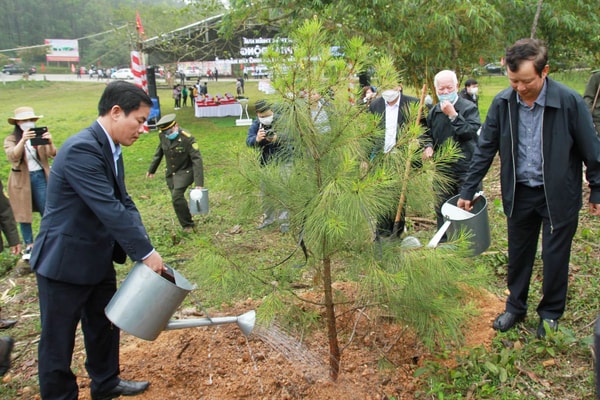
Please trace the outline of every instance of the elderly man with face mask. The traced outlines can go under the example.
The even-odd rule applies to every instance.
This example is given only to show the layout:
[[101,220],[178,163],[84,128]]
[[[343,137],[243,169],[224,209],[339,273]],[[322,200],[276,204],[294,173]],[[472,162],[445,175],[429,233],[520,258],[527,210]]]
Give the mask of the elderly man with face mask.
[[[391,151],[395,147],[398,140],[398,136],[405,123],[409,121],[412,104],[418,103],[418,99],[413,97],[402,94],[402,86],[399,85],[393,88],[389,88],[381,92],[381,97],[374,98],[369,105],[369,112],[380,116],[379,127],[384,131],[384,135],[374,138],[374,145],[372,158],[383,157]],[[376,236],[393,236],[396,211],[395,206],[390,212],[389,216],[377,222],[377,227]],[[405,224],[405,215],[403,210],[399,226],[397,230],[398,237],[404,232]]]
[[455,73],[450,70],[442,70],[434,78],[434,85],[439,102],[430,111],[427,117],[427,132],[421,137],[424,148],[422,158],[426,160],[431,158],[437,150],[449,140],[454,141],[461,156],[455,161],[441,166],[441,170],[449,180],[448,185],[434,188],[438,197],[438,202],[435,209],[438,229],[443,225],[444,221],[441,211],[441,206],[449,199],[458,194],[460,188],[464,181],[474,151],[476,147],[477,133],[481,126],[480,116],[477,106],[473,103],[458,96],[458,81]]

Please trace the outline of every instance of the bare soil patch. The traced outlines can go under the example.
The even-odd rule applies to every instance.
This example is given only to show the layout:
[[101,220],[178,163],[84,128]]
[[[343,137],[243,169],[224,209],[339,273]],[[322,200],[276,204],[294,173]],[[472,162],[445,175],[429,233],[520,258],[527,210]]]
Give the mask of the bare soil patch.
[[[145,341],[124,333],[122,339],[121,356],[122,378],[152,381],[149,391],[135,398],[144,399],[339,399],[373,400],[394,397],[398,399],[412,399],[420,384],[414,377],[414,372],[427,359],[436,358],[435,354],[429,354],[414,335],[395,323],[369,320],[367,315],[360,316],[357,324],[356,318],[341,318],[339,329],[352,333],[351,341],[343,343],[342,365],[339,380],[333,383],[328,375],[327,340],[323,333],[317,333],[299,341],[276,327],[265,328],[259,326],[247,339],[235,324],[164,331],[155,341]],[[489,345],[494,334],[491,325],[492,320],[504,307],[503,301],[490,293],[473,292],[482,315],[471,320],[466,328],[467,346]],[[255,303],[248,301],[218,315],[239,315],[255,307]],[[82,376],[80,400],[90,399],[86,379]],[[84,353],[80,348],[80,362],[84,363]]]

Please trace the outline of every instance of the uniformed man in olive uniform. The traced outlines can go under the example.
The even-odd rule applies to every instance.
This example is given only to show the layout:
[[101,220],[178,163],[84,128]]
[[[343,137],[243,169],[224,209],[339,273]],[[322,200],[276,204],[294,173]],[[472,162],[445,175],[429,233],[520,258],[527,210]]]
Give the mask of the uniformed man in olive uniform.
[[160,141],[147,173],[147,178],[153,178],[156,171],[164,155],[166,164],[166,181],[172,197],[172,203],[179,222],[185,231],[193,231],[195,225],[185,195],[186,190],[190,185],[195,184],[195,188],[200,189],[204,186],[203,164],[202,157],[194,137],[189,133],[181,129],[176,121],[176,114],[168,114],[161,118],[156,125],[160,131],[159,136]]

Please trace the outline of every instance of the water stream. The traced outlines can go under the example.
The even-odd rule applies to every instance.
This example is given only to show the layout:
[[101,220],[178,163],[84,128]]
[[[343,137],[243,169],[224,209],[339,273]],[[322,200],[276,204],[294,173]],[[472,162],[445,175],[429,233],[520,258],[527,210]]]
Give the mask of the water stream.
[[305,370],[310,369],[316,372],[327,374],[327,368],[323,363],[322,358],[304,346],[301,341],[291,336],[280,327],[275,324],[271,324],[270,326],[266,327],[259,326],[254,329],[252,334],[279,353],[285,358],[296,366],[301,367]]

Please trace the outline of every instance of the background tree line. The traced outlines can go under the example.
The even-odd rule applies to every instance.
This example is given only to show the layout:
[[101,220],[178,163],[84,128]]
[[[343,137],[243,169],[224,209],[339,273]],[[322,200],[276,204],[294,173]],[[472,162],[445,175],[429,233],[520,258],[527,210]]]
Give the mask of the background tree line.
[[[547,41],[550,50],[551,70],[596,66],[600,60],[600,15],[596,0],[374,0],[367,2],[356,0],[282,0],[275,2],[264,0],[230,0],[231,10],[224,19],[220,32],[223,37],[232,37],[234,33],[251,25],[278,31],[286,37],[306,20],[318,14],[327,32],[341,43],[350,36],[362,36],[366,43],[375,47],[374,59],[385,53],[395,59],[407,82],[417,88],[427,81],[431,82],[433,75],[442,68],[453,68],[460,76],[470,74],[481,62],[498,62],[507,46],[519,38],[533,35]],[[219,0],[190,1],[176,0],[99,0],[92,2],[80,0],[57,0],[46,2],[0,0],[0,50],[43,44],[45,38],[79,39],[82,64],[120,65],[129,63],[129,51],[136,47],[138,40],[135,23],[135,12],[139,10],[147,37],[159,36],[178,28],[224,12],[225,8]],[[172,36],[163,46],[172,52],[174,61],[185,61],[198,52],[190,51],[189,46],[211,46],[197,39]],[[12,52],[0,52],[0,58],[19,56],[27,63],[44,62],[44,49],[35,48]]]
[[44,45],[44,39],[79,39],[79,50],[82,65],[97,64],[104,66],[111,66],[129,63],[129,51],[135,48],[139,40],[136,28],[136,10],[140,15],[146,37],[152,37],[194,22],[214,14],[218,8],[215,3],[177,0],[98,0],[94,1],[74,0],[56,0],[45,2],[30,0],[0,0],[0,50],[23,48],[19,50],[0,52],[0,63],[4,64],[9,62],[9,58],[19,57],[27,64],[38,64],[45,61],[46,48],[42,47],[29,47]]
[[367,44],[375,45],[378,53],[385,53],[394,58],[408,83],[418,88],[427,80],[432,88],[432,78],[437,71],[446,68],[455,69],[459,76],[470,73],[480,63],[480,58],[486,62],[499,62],[506,48],[517,39],[533,35],[548,42],[552,70],[575,67],[597,65],[600,60],[600,14],[595,0],[397,0],[375,0],[367,2],[356,0],[337,1],[331,0],[282,0],[276,3],[265,0],[231,0],[233,12],[228,18],[222,32],[230,34],[241,24],[256,20],[280,26],[282,33],[293,30],[306,19],[316,15],[323,21],[325,29],[342,43],[345,38],[357,35],[365,38]]

